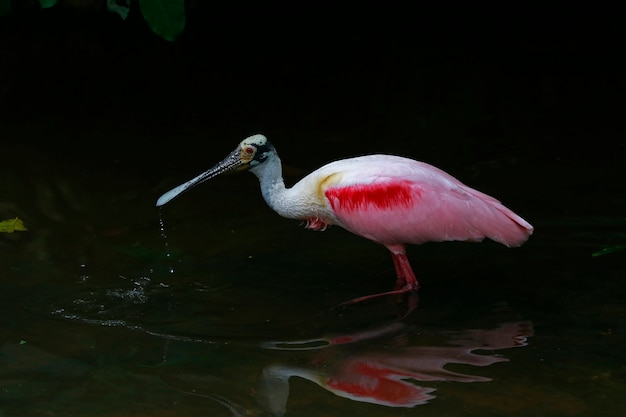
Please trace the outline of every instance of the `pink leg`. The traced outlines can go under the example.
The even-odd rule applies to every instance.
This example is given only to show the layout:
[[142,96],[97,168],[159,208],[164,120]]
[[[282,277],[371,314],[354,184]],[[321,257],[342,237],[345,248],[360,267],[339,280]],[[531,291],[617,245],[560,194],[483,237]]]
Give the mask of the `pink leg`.
[[402,253],[392,253],[392,255],[396,272],[398,278],[396,284],[396,289],[405,289],[406,291],[410,291],[417,290],[419,286],[413,271],[406,255],[403,251]]
[[394,290],[356,298],[340,304],[343,305],[348,305],[368,300],[382,296],[404,294],[408,292],[414,292],[419,289],[419,285],[414,274],[407,257],[403,246],[388,246],[389,250],[391,251],[397,276],[396,286]]

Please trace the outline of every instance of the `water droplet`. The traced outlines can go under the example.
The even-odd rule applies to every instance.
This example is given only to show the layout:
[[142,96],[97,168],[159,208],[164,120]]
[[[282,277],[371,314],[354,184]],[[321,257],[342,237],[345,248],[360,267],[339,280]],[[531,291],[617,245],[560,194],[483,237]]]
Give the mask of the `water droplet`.
[[[159,217],[159,228],[162,239],[163,237],[165,252],[165,257],[167,260],[171,260],[172,256],[169,250],[168,236],[167,236],[165,224],[163,217],[161,208],[158,209]],[[174,274],[175,270],[173,266],[169,266],[168,270],[170,274]]]

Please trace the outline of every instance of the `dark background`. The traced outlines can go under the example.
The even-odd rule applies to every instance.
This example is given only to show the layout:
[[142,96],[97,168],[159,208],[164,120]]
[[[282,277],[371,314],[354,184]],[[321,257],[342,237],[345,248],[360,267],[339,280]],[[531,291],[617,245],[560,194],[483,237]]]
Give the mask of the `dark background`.
[[[370,152],[398,153],[433,163],[470,182],[473,176],[519,175],[517,186],[529,179],[524,193],[560,187],[610,188],[623,182],[624,133],[624,30],[615,13],[607,9],[494,9],[483,5],[472,8],[396,7],[380,2],[344,7],[323,4],[261,5],[236,3],[188,2],[186,30],[176,42],[168,42],[152,33],[134,3],[127,21],[101,7],[75,7],[65,1],[48,10],[24,7],[0,19],[0,45],[3,63],[0,67],[0,139],[5,146],[20,146],[53,159],[60,166],[81,162],[91,169],[118,169],[155,183],[171,176],[181,181],[216,162],[247,135],[264,132],[277,147],[285,163],[306,171],[332,159]],[[18,164],[24,152],[7,147]]]

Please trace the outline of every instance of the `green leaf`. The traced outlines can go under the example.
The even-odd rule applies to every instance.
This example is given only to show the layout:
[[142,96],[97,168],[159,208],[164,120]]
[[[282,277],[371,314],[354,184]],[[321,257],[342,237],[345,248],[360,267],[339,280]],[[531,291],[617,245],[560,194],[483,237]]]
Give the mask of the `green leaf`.
[[139,0],[140,9],[144,18],[154,33],[169,41],[174,41],[183,31],[185,24],[185,13],[184,0]]
[[49,8],[54,6],[57,2],[57,0],[39,0],[39,1],[41,8]]
[[8,233],[12,233],[15,231],[27,231],[21,219],[17,218],[6,220],[0,221],[0,232]]
[[131,0],[128,0],[121,2],[118,0],[107,0],[107,9],[111,12],[116,13],[124,20],[127,18],[130,11],[131,4]]
[[592,257],[595,257],[604,255],[620,251],[626,250],[626,245],[611,245],[613,246],[608,246],[603,248],[600,250],[593,253],[592,252]]

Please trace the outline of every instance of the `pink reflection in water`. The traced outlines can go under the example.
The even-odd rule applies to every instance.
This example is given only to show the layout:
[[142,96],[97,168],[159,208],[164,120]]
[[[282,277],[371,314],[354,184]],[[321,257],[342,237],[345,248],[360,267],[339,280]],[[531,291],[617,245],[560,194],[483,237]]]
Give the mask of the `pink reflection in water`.
[[[504,323],[497,328],[488,330],[474,329],[457,332],[447,332],[443,334],[446,340],[445,346],[410,346],[406,340],[410,330],[397,323],[358,334],[337,336],[321,339],[326,342],[325,346],[338,350],[336,355],[321,354],[305,366],[292,366],[284,364],[273,364],[264,368],[259,387],[257,398],[262,407],[273,415],[285,414],[289,391],[289,380],[293,375],[309,380],[338,396],[361,402],[372,403],[392,407],[412,407],[426,403],[434,398],[435,388],[418,385],[417,382],[447,381],[460,382],[484,382],[492,380],[486,377],[466,374],[444,369],[447,364],[458,364],[482,367],[509,360],[493,354],[479,354],[474,351],[496,350],[523,346],[527,345],[527,338],[533,334],[531,322]],[[394,337],[386,344],[368,344],[365,349],[349,350],[344,346],[389,335]],[[309,350],[313,341],[294,341],[290,342],[275,342],[267,345],[286,349],[299,350],[300,345]]]

